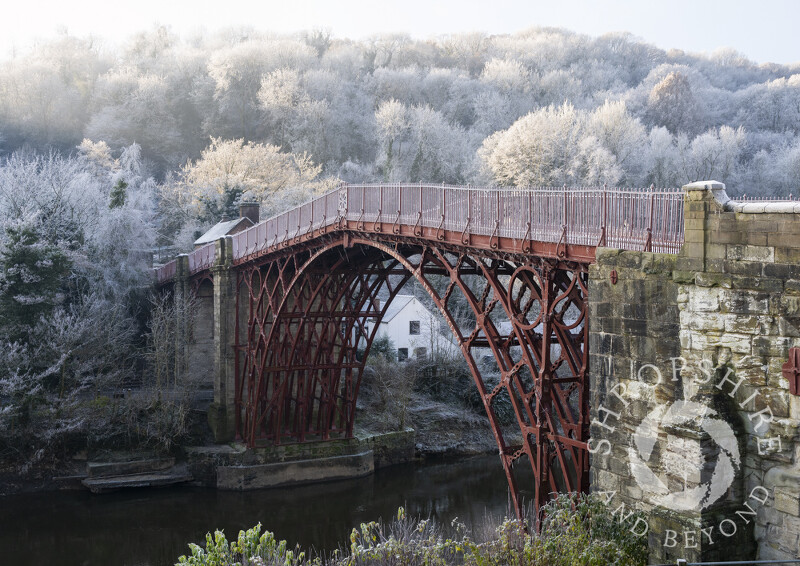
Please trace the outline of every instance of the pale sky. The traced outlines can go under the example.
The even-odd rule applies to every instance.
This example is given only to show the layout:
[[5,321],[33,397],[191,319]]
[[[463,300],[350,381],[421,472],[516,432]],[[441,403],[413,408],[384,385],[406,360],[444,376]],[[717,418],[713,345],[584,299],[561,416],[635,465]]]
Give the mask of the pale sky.
[[316,28],[328,28],[336,38],[363,38],[376,33],[406,32],[418,38],[468,31],[482,31],[492,34],[511,33],[535,26],[561,27],[595,36],[614,31],[626,31],[662,48],[678,48],[691,52],[710,52],[721,47],[732,47],[756,62],[800,63],[800,0],[483,0],[259,0],[137,0],[130,2],[106,0],[10,0],[0,13],[0,52],[5,58],[13,49],[24,51],[37,38],[46,38],[65,28],[71,35],[104,37],[111,45],[135,32],[149,29],[155,24],[167,25],[177,34],[186,35],[199,29],[213,31],[223,27],[248,25],[260,30],[285,33]]

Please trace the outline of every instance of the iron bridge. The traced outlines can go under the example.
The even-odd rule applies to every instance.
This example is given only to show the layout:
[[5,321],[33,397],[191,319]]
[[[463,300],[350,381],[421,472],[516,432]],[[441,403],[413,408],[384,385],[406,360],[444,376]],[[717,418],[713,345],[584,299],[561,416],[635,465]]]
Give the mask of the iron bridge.
[[[366,359],[387,306],[408,280],[415,278],[438,307],[469,367],[496,440],[515,508],[520,514],[523,503],[515,473],[516,465],[531,466],[534,479],[529,502],[537,509],[555,492],[589,490],[589,383],[587,275],[597,247],[677,253],[683,242],[683,193],[679,190],[567,189],[491,189],[418,184],[378,185],[345,185],[231,237],[228,269],[235,273],[235,434],[247,444],[305,442],[352,436],[359,389]],[[197,282],[214,277],[219,245],[210,244],[188,255],[189,274]],[[489,352],[500,371],[499,383],[490,387],[479,362]],[[168,284],[176,275],[174,260],[156,271],[159,284]],[[512,407],[515,421],[511,427],[497,415],[499,403]]]

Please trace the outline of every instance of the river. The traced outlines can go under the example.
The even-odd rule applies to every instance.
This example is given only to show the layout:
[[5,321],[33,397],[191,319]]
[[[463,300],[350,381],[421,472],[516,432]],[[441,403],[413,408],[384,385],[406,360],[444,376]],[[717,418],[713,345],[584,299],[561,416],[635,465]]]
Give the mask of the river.
[[362,522],[395,516],[398,506],[404,506],[409,514],[448,523],[456,516],[469,526],[478,525],[489,515],[498,516],[506,514],[508,504],[507,483],[497,455],[457,460],[439,460],[389,467],[363,478],[287,488],[241,492],[228,492],[189,487],[133,490],[95,496],[83,491],[38,493],[0,498],[0,563],[18,566],[172,566],[181,554],[188,554],[187,542],[202,542],[206,532],[223,528],[230,541],[241,530],[259,523],[292,545],[329,551],[348,544],[350,530]]

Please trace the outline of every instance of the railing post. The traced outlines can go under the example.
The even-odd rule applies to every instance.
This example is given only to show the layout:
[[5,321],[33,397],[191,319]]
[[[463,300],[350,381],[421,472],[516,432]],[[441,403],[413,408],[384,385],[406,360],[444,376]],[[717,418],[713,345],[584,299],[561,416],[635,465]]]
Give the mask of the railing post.
[[464,228],[462,232],[461,240],[462,244],[467,245],[472,241],[468,232],[470,225],[471,220],[472,198],[472,189],[468,187],[467,192],[467,216]]
[[649,213],[648,226],[646,231],[647,233],[644,251],[648,252],[652,252],[652,232],[654,213],[654,185],[651,184],[650,188],[650,192],[648,202]]
[[598,246],[606,246],[607,242],[607,185],[604,183],[601,201],[602,214],[601,233],[600,238],[598,242]]
[[442,195],[441,208],[442,206],[441,215],[441,219],[439,227],[437,231],[437,240],[444,240],[444,225],[445,221],[446,201],[446,190],[443,182],[441,192],[442,190]]

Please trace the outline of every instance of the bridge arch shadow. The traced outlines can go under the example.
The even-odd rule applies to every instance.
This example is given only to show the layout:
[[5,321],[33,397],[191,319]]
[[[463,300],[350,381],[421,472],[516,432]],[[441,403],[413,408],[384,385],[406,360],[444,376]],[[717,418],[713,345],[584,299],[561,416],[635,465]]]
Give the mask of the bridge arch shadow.
[[[497,444],[515,508],[520,515],[524,502],[538,508],[555,492],[588,490],[589,386],[588,373],[587,264],[413,239],[371,239],[369,234],[341,234],[328,236],[323,244],[301,249],[291,248],[247,264],[237,272],[235,402],[236,434],[249,445],[290,443],[352,436],[359,389],[369,351],[387,308],[406,282],[415,278],[437,306],[463,355],[478,390]],[[478,358],[489,351],[499,369],[499,383],[490,387]],[[519,466],[529,467],[535,479],[531,489],[518,483]],[[498,416],[498,405],[512,406],[515,421],[511,427]]]

